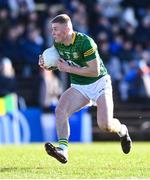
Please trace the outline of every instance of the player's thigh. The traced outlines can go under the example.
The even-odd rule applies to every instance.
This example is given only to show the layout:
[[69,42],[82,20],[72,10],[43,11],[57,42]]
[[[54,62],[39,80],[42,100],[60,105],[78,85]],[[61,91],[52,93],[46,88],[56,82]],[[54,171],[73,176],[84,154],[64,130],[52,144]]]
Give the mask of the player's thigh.
[[69,89],[64,92],[60,98],[57,108],[59,109],[59,108],[64,110],[69,115],[79,110],[83,107],[89,103],[89,100],[77,90],[75,88],[71,87]]
[[105,93],[103,94],[98,98],[97,103],[97,120],[98,124],[104,126],[102,125],[106,126],[112,121],[113,117],[113,100],[111,92],[110,94]]

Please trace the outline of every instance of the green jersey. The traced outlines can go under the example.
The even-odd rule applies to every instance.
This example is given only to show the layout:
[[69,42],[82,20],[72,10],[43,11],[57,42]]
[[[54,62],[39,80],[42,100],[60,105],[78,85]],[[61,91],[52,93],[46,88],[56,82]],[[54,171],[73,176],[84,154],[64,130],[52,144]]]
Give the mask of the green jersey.
[[71,83],[76,84],[85,85],[90,84],[96,81],[108,73],[104,65],[102,60],[99,55],[98,51],[97,46],[93,39],[86,35],[81,33],[75,32],[73,38],[72,37],[72,42],[71,44],[67,46],[61,43],[58,43],[54,42],[54,45],[58,51],[62,59],[63,58],[65,60],[69,60],[73,64],[77,66],[83,67],[87,66],[87,62],[92,61],[90,60],[98,59],[100,64],[100,73],[99,77],[87,77],[74,74],[70,74],[71,79]]

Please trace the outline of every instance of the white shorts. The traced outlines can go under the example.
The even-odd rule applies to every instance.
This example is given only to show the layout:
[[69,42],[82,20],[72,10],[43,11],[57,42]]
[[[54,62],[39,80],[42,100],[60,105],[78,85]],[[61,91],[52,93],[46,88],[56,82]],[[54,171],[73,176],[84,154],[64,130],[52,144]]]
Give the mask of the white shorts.
[[107,94],[112,95],[112,87],[110,75],[106,75],[104,76],[95,82],[87,85],[85,85],[71,84],[71,87],[75,88],[77,90],[92,102],[92,103],[94,106],[96,102],[99,97],[103,94]]

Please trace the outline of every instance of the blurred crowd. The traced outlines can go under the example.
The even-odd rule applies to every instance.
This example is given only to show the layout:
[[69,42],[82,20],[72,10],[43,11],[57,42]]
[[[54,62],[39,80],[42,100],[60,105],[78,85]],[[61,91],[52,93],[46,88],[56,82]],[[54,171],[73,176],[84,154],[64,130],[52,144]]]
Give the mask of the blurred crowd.
[[[28,105],[37,105],[47,106],[48,102],[44,105],[43,105],[44,101],[41,102],[43,92],[46,93],[51,92],[51,87],[53,90],[54,81],[50,78],[54,78],[55,81],[59,81],[60,87],[57,85],[59,90],[55,95],[57,98],[68,86],[69,80],[67,75],[56,71],[52,73],[45,73],[38,67],[38,57],[44,50],[52,45],[53,41],[51,36],[49,23],[52,17],[61,13],[66,13],[71,16],[75,30],[90,35],[97,43],[100,54],[112,78],[114,89],[114,95],[120,101],[125,101],[137,99],[146,98],[150,96],[149,87],[150,79],[150,1],[148,0],[137,1],[133,0],[0,0],[0,64],[4,64],[5,61],[11,61],[14,72],[11,78],[15,78],[15,83],[18,83],[14,88],[10,88],[10,91],[14,91],[24,98]],[[6,83],[0,84],[0,90],[4,89],[4,85],[8,85],[9,81],[6,79]],[[44,91],[43,87],[47,87]],[[46,85],[49,80],[48,86]]]

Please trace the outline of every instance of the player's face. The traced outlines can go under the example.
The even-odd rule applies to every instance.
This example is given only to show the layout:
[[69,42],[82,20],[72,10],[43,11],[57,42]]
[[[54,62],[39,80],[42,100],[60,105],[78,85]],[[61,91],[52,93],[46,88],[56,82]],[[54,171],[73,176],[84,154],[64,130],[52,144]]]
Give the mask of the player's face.
[[68,29],[66,25],[64,24],[56,23],[52,23],[52,35],[55,41],[56,42],[61,43],[65,42],[66,39],[68,34]]

